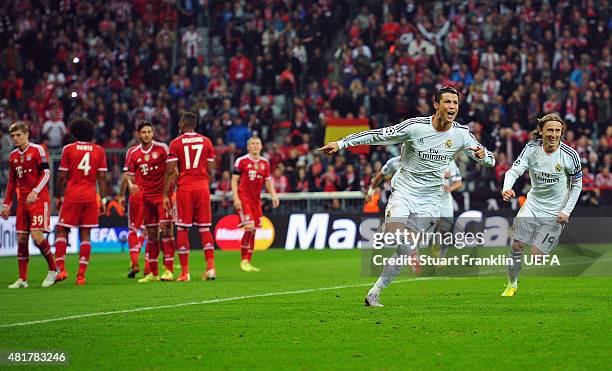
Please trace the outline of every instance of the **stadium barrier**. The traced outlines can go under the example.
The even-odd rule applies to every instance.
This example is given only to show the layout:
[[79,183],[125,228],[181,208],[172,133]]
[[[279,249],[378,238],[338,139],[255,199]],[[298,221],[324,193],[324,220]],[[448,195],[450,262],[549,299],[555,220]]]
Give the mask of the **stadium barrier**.
[[[379,214],[313,212],[296,212],[281,214],[267,214],[262,221],[262,228],[257,231],[255,250],[265,250],[271,248],[281,248],[287,250],[328,249],[346,249],[359,248],[379,227],[384,216]],[[561,243],[610,243],[612,239],[612,231],[609,227],[612,223],[612,207],[583,208],[575,211],[561,238]],[[474,228],[485,228],[486,246],[508,246],[510,242],[510,228],[516,212],[508,209],[491,211],[467,210],[456,213],[456,220],[463,221],[457,224],[463,229]],[[92,229],[91,235],[92,251],[95,253],[127,251],[127,218],[114,215],[100,217],[100,227]],[[239,218],[235,213],[213,217],[213,231],[216,247],[222,250],[238,250],[243,231],[238,228]],[[5,221],[0,219],[0,256],[16,256],[17,248],[14,216]],[[196,228],[191,228],[190,233],[191,248],[198,249],[201,245]],[[78,233],[71,231],[68,253],[75,253],[78,245]],[[31,242],[30,253],[35,255],[40,252]],[[58,218],[52,216],[51,224],[53,229]],[[52,232],[49,239],[52,246],[54,237]]]

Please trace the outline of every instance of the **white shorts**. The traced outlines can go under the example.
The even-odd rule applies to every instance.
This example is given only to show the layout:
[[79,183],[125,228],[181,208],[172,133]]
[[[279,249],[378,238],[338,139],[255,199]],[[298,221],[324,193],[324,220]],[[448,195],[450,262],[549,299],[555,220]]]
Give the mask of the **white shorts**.
[[393,219],[397,219],[406,225],[410,229],[414,231],[425,231],[429,232],[433,231],[434,226],[438,218],[439,213],[440,195],[417,196],[408,194],[397,189],[394,189],[389,198],[385,211],[385,222],[393,221]]
[[439,213],[440,212],[439,216],[442,218],[453,218],[454,214],[454,201],[451,195],[443,195],[441,198],[440,209]]
[[556,222],[556,217],[535,211],[525,203],[518,212],[511,230],[513,240],[519,241],[537,248],[542,252],[548,255],[555,248],[559,241],[559,238],[563,230],[563,225]]

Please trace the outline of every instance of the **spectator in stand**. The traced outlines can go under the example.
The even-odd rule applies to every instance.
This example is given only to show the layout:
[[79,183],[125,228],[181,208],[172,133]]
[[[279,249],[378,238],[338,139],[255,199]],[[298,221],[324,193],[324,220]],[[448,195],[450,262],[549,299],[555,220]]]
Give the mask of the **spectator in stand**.
[[252,135],[247,126],[243,122],[242,118],[238,115],[234,124],[228,130],[226,135],[225,142],[229,144],[232,143],[241,151],[246,149],[247,141]]
[[57,113],[53,112],[50,119],[45,122],[42,130],[42,134],[48,137],[49,141],[48,146],[52,149],[56,149],[60,148],[63,144],[64,138],[67,132],[67,129],[63,121],[59,119]]
[[281,164],[273,171],[272,178],[272,182],[276,193],[283,193],[290,192],[290,184],[288,178],[284,173],[285,167]]

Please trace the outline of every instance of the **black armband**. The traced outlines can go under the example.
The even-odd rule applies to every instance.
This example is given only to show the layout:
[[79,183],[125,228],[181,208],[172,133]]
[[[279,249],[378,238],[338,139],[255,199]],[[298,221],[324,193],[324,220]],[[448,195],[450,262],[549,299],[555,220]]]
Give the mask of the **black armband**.
[[38,169],[41,171],[45,171],[43,170],[49,169],[49,165],[48,162],[45,162],[41,163],[38,167]]

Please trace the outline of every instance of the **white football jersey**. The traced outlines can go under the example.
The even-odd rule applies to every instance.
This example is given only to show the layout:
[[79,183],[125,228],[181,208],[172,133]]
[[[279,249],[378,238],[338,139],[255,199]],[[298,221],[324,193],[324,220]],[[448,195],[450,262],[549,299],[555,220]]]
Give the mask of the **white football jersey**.
[[569,197],[572,181],[576,184],[577,191],[579,196],[582,182],[581,162],[578,154],[574,149],[563,143],[559,147],[554,153],[548,154],[544,150],[541,142],[528,142],[505,176],[503,190],[511,189],[517,179],[528,169],[531,182],[531,190],[527,193],[526,206],[538,212],[556,217],[560,211],[564,211],[568,216],[574,207],[578,197]]
[[[460,170],[455,160],[451,161],[446,170],[449,171],[449,178],[445,178],[445,180],[444,184],[448,186],[449,186],[456,182],[461,181],[462,181],[462,178]],[[443,192],[443,198],[447,197],[451,197],[450,193],[445,190]]]
[[494,166],[495,159],[492,153],[485,149],[485,157],[481,160],[475,157],[469,147],[483,147],[469,131],[468,127],[454,122],[448,131],[438,131],[433,127],[432,120],[433,116],[421,117],[411,118],[393,126],[366,131],[350,135],[339,141],[340,149],[353,146],[372,144],[391,144],[402,143],[401,158],[401,165],[399,170],[392,179],[392,188],[397,189],[401,188],[405,194],[420,196],[425,195],[441,195],[442,186],[444,182],[444,171],[453,159],[456,152],[462,150],[470,157],[485,166],[490,167]]
[[391,177],[397,172],[401,165],[401,156],[397,156],[388,160],[383,166],[381,170],[382,175],[385,177]]

